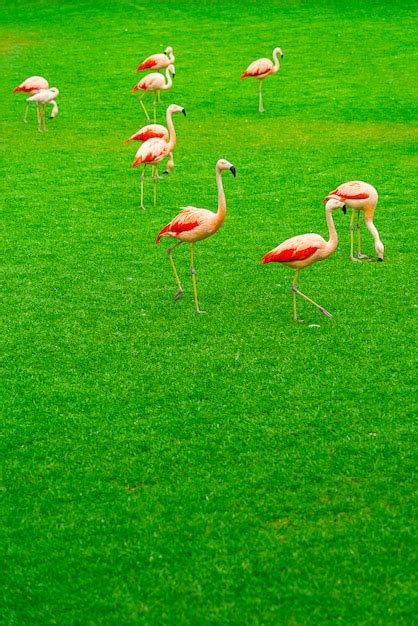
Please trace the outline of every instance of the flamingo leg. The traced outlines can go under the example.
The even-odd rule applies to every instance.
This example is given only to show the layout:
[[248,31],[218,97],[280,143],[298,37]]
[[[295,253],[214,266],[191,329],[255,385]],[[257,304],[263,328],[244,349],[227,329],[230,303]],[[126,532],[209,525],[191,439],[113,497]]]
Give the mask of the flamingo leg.
[[174,274],[176,283],[178,287],[178,289],[174,297],[175,300],[177,300],[182,296],[183,292],[183,290],[178,274],[172,255],[172,251],[182,243],[181,241],[180,241],[173,245],[174,246],[169,246],[166,251],[166,253],[169,258],[170,263]]
[[144,165],[141,175],[141,183],[140,188],[141,190],[140,195],[141,193],[140,200],[140,208],[144,210],[145,209],[143,201],[144,195],[144,187],[145,169],[146,165]]
[[265,111],[263,105],[262,85],[262,80],[259,80],[259,112],[261,113]]
[[292,284],[292,290],[294,293],[299,295],[309,302],[317,308],[326,316],[330,318],[332,318],[333,317],[331,313],[323,307],[314,301],[309,297],[305,294],[299,290],[295,284]]
[[359,260],[354,256],[354,222],[355,212],[353,208],[352,211],[352,215],[350,221],[349,230],[350,228],[350,260],[355,261]]
[[153,165],[152,167],[153,171],[154,187],[154,208],[156,208],[157,194],[157,178],[158,174],[157,169],[157,165]]
[[37,115],[38,131],[41,132],[42,132],[42,109],[37,108]]
[[361,259],[365,259],[369,257],[368,256],[364,254],[361,253],[361,244],[360,223],[360,210],[358,210],[357,213],[357,222],[356,226],[357,228],[358,248],[357,258],[361,260]]
[[142,107],[144,112],[147,119],[147,122],[150,123],[150,121],[151,121],[147,110],[142,100],[146,92],[144,92],[144,93],[139,99],[139,101]]
[[27,119],[28,115],[29,107],[30,106],[28,102],[26,105],[25,112],[23,119],[23,122],[26,123],[27,123]]
[[292,284],[293,307],[293,319],[294,321],[298,321],[297,314],[297,305],[296,298],[297,282],[298,278],[299,270],[296,270]]
[[41,110],[41,115],[43,122],[44,132],[47,132],[46,124],[45,113],[45,105],[43,102]]
[[190,272],[191,272],[193,288],[195,305],[196,311],[197,313],[201,313],[205,312],[200,309],[198,299],[197,292],[196,279],[196,275],[195,277],[196,271],[194,265],[194,243],[190,243]]

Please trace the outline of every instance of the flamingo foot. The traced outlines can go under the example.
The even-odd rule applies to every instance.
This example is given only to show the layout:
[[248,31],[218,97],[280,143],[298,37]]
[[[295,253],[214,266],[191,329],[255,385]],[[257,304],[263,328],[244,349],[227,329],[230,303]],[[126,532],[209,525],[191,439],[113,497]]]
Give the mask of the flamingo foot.
[[23,118],[23,121],[26,125],[27,123],[27,119],[25,118]]
[[140,205],[140,208],[141,210],[145,210],[145,207],[142,202]]
[[181,288],[179,288],[174,297],[175,300],[177,301],[183,294],[183,289]]
[[350,260],[354,262],[360,262],[360,259],[351,255],[350,256]]
[[203,314],[207,313],[205,311],[200,309],[196,309],[196,313],[199,314]]
[[359,252],[357,255],[357,259],[361,260],[365,259],[369,259],[368,255],[364,254],[363,254]]
[[330,318],[332,318],[333,317],[331,313],[323,307],[322,306],[318,306],[319,310],[326,316]]

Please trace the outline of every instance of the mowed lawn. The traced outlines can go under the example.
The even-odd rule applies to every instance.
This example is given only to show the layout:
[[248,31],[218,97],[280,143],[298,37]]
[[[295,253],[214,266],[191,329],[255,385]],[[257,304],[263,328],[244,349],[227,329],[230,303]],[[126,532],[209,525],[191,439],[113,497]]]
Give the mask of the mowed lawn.
[[[7,625],[257,625],[416,624],[414,541],[414,326],[418,304],[415,288],[416,246],[416,25],[412,1],[283,1],[171,2],[21,0],[3,4],[1,34],[1,130],[3,141],[3,389],[1,510],[2,582],[0,621]],[[385,246],[385,262],[349,262],[349,214],[333,213],[340,241],[333,257],[301,272],[300,287],[334,314],[329,320],[303,300],[299,304],[303,325],[292,322],[291,269],[277,264],[260,265],[262,255],[290,236],[313,231],[327,236],[322,198],[339,183],[354,179],[368,180],[380,192],[375,221]],[[140,77],[134,70],[144,57],[174,47],[176,74],[172,91],[163,93],[158,122],[170,102],[186,107],[188,117],[174,116],[178,141],[173,174],[158,182],[158,208],[152,208],[152,180],[146,177],[146,212],[139,209],[139,171],[130,169],[137,146],[122,141],[146,122],[136,96],[129,92]],[[174,303],[175,284],[163,242],[154,244],[157,233],[184,204],[216,209],[215,162],[224,157],[236,165],[237,177],[223,173],[228,215],[220,232],[196,246],[197,283],[204,316],[194,312],[187,245],[174,252],[186,293]],[[34,109],[23,125],[24,97],[11,91],[29,75],[42,75],[59,88],[59,117],[48,121],[48,133],[37,133]],[[264,81],[265,114],[258,114],[257,82],[238,78],[252,60],[270,54],[276,45],[284,50],[280,73]],[[363,249],[375,260],[373,241],[362,222]]]

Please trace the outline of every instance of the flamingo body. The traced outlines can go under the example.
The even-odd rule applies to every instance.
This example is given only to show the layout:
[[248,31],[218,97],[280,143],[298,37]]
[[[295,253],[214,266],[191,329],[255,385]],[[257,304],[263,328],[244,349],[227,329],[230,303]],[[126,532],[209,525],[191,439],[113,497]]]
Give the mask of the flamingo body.
[[40,76],[33,76],[28,78],[24,81],[18,86],[13,89],[13,93],[21,92],[33,94],[42,89],[48,89],[49,85],[48,81],[44,78]]
[[[384,255],[384,246],[380,239],[379,234],[373,222],[374,213],[378,202],[378,194],[375,188],[371,185],[363,181],[350,181],[340,185],[335,189],[328,193],[324,201],[325,202],[332,198],[336,198],[342,200],[346,205],[352,209],[352,217],[350,223],[350,258],[354,261],[365,257],[367,255],[362,255],[360,249],[360,233],[359,214],[361,210],[364,214],[365,224],[373,238],[378,261],[383,261]],[[357,213],[358,249],[357,257],[354,257],[353,226],[355,210]]]
[[157,70],[159,69],[163,69],[174,63],[175,59],[172,48],[168,47],[163,54],[159,53],[146,58],[137,68],[137,72],[149,69]]
[[168,141],[169,135],[168,130],[165,126],[158,124],[150,124],[145,126],[140,129],[125,141],[125,143],[132,141],[139,141],[144,142],[152,138],[160,138]]

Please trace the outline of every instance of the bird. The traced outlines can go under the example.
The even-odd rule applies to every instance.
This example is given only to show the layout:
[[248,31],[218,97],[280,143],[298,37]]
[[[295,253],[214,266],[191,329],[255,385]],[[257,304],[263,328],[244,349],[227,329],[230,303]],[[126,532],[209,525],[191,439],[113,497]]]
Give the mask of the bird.
[[167,47],[163,54],[159,53],[146,58],[137,68],[137,72],[149,69],[155,70],[167,68],[170,64],[174,64],[175,58],[173,54],[173,47]]
[[143,197],[143,184],[145,173],[145,168],[147,164],[151,164],[154,181],[154,207],[156,207],[156,182],[158,174],[157,169],[157,164],[171,154],[176,144],[176,135],[172,119],[172,114],[180,112],[186,115],[185,109],[178,105],[172,104],[167,108],[166,115],[166,120],[169,131],[169,140],[155,137],[147,140],[142,144],[136,153],[135,158],[132,164],[132,169],[142,164],[143,168],[141,178],[141,202],[140,207],[144,210]]
[[334,252],[338,243],[338,238],[332,216],[332,211],[336,209],[341,208],[345,215],[346,210],[345,203],[338,199],[332,198],[327,201],[325,208],[326,220],[329,233],[329,241],[324,240],[319,234],[311,233],[300,235],[288,239],[262,257],[261,262],[265,264],[272,262],[277,262],[282,263],[296,269],[296,271],[291,287],[293,295],[293,317],[294,321],[300,321],[297,316],[296,295],[299,295],[315,306],[326,316],[331,318],[332,314],[299,290],[297,284],[299,272],[302,269],[318,261],[324,260]]
[[[169,134],[168,129],[164,126],[160,124],[150,124],[145,126],[140,129],[130,137],[124,141],[125,144],[131,141],[139,141],[144,142],[152,138],[159,138],[164,139],[167,143],[169,139]],[[171,152],[168,156],[168,160],[164,174],[169,174],[174,167],[174,162],[173,153]]]
[[[31,76],[24,81],[19,85],[13,89],[13,93],[23,92],[32,95],[36,94],[39,90],[44,89],[48,89],[49,85],[48,81],[44,78],[40,76]],[[29,103],[26,104],[25,113],[23,119],[24,122],[27,123],[27,119],[29,108]],[[38,103],[36,103],[37,115],[38,117]]]
[[241,74],[240,78],[253,77],[259,80],[259,111],[260,113],[264,112],[262,92],[262,80],[267,76],[271,74],[276,74],[280,68],[280,64],[278,58],[278,54],[283,59],[283,53],[280,47],[276,47],[273,51],[273,58],[274,64],[269,58],[261,58],[251,63],[245,71]]
[[[358,261],[369,257],[361,253],[360,223],[359,224],[360,211],[364,211],[364,217],[365,223],[374,240],[374,244],[377,255],[377,261],[382,262],[384,258],[384,246],[380,238],[378,231],[373,222],[374,213],[378,200],[378,194],[375,188],[371,185],[362,181],[350,181],[340,185],[334,190],[328,193],[324,200],[326,202],[333,197],[343,200],[348,208],[352,208],[352,214],[350,222],[350,259],[353,261]],[[358,247],[357,256],[354,256],[354,220],[355,212],[357,212],[357,239]]]
[[[53,86],[52,88],[39,90],[36,94],[27,98],[27,102],[35,102],[41,104],[41,108],[40,113],[38,110],[38,130],[42,133],[42,122],[43,120],[44,131],[47,131],[45,119],[45,105],[48,103],[53,103],[55,99],[59,94],[59,90]],[[55,102],[55,108],[58,108]],[[53,106],[53,112],[54,110],[54,104]]]
[[222,181],[222,172],[229,169],[235,178],[236,170],[235,166],[225,159],[219,159],[216,164],[216,181],[218,192],[218,209],[216,213],[206,209],[191,206],[183,207],[180,213],[158,233],[155,243],[158,244],[162,237],[167,237],[177,239],[177,243],[167,248],[166,252],[173,270],[175,279],[178,289],[174,297],[176,301],[183,295],[183,290],[174,261],[172,254],[173,250],[183,242],[190,243],[190,269],[192,280],[195,307],[196,313],[203,313],[199,305],[197,291],[194,261],[194,246],[196,242],[207,238],[216,233],[223,224],[226,214],[226,201]]
[[156,121],[156,104],[157,94],[159,98],[160,90],[169,90],[172,86],[172,79],[175,75],[175,66],[170,63],[166,69],[166,76],[167,82],[165,82],[164,76],[157,72],[150,73],[137,83],[132,90],[132,94],[139,90],[144,92],[139,99],[147,119],[148,123],[150,123],[150,118],[147,110],[142,100],[142,99],[147,92],[154,92],[154,101],[153,105],[154,113],[154,124]]

